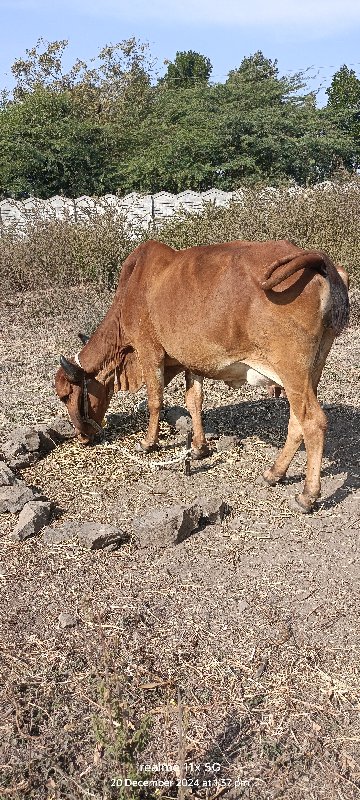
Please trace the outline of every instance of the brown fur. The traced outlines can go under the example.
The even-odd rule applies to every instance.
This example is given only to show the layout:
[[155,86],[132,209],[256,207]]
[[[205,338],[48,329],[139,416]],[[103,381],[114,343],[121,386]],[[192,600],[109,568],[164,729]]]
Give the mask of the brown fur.
[[[204,376],[231,382],[240,362],[278,376],[276,383],[283,386],[290,403],[290,416],[288,438],[273,467],[264,474],[270,484],[282,479],[303,437],[308,455],[305,487],[298,499],[303,510],[310,510],[320,492],[320,469],[326,425],[326,419],[316,398],[317,385],[332,341],[348,321],[348,299],[345,270],[337,270],[326,254],[304,250],[285,240],[265,242],[239,241],[178,251],[158,242],[149,241],[137,248],[124,263],[114,301],[106,316],[80,354],[80,361],[86,375],[106,386],[107,399],[112,395],[114,369],[119,373],[121,388],[137,389],[144,382],[147,386],[150,417],[148,432],[142,446],[149,451],[157,442],[163,387],[177,373],[185,370],[187,377],[186,403],[192,415],[194,432],[193,446],[197,454],[207,452],[201,419],[202,381]],[[89,389],[89,405],[91,416],[99,422],[99,402]],[[71,418],[80,418],[70,394],[66,400]],[[59,369],[56,380],[58,394],[64,393],[64,377]],[[84,427],[78,431],[90,439],[94,434]]]

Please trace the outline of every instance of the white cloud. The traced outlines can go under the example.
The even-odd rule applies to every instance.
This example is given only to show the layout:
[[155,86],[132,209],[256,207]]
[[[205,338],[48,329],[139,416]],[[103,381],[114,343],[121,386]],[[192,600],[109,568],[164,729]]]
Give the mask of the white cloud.
[[[295,26],[302,29],[306,28],[309,34],[322,36],[325,31],[345,30],[360,23],[360,3],[356,0],[294,0],[238,0],[51,0],[52,11],[58,6],[64,14],[67,9],[89,16],[108,17],[137,22],[154,21],[166,24],[174,23],[231,26],[265,25],[271,27],[279,26],[283,27]],[[41,10],[49,8],[49,0],[0,0],[0,8],[24,9],[29,8]],[[315,30],[308,30],[314,26]]]

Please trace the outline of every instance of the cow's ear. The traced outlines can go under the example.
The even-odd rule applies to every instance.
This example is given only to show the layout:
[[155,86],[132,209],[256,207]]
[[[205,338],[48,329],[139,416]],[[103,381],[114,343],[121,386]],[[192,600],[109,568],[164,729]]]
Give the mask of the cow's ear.
[[64,400],[69,397],[73,390],[71,383],[62,369],[60,369],[57,373],[55,377],[55,386],[56,392],[60,400]]
[[78,336],[83,345],[86,345],[90,339],[90,336],[87,335],[79,331]]
[[84,373],[81,367],[71,362],[61,355],[60,358],[60,364],[70,382],[73,383],[81,383]]

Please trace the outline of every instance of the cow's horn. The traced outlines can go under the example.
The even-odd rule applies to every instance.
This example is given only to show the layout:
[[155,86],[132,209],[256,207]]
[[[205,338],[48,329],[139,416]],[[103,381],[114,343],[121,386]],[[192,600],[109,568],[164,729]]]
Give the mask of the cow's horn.
[[90,339],[90,336],[87,335],[79,331],[78,336],[81,341],[83,345],[86,345]]
[[77,383],[81,381],[83,376],[83,370],[75,364],[69,361],[62,355],[60,357],[60,364],[69,379],[73,383]]

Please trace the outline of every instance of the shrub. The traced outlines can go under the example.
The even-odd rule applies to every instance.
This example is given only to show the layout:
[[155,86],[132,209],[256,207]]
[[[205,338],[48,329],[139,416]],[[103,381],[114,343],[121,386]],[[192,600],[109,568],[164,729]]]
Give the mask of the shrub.
[[0,238],[0,277],[5,290],[16,291],[58,285],[82,285],[88,283],[96,283],[101,291],[104,287],[111,288],[117,283],[119,267],[140,239],[140,234],[129,229],[124,219],[112,210],[108,210],[102,215],[95,215],[80,221],[66,220],[45,220],[35,213],[24,234],[20,235],[16,224],[4,230]]
[[151,236],[177,248],[241,239],[258,240],[287,238],[304,248],[325,250],[335,261],[349,270],[353,287],[360,284],[360,268],[358,211],[360,192],[360,179],[343,184],[331,183],[320,184],[310,189],[291,188],[275,189],[268,187],[261,190],[243,189],[240,199],[223,209],[207,203],[202,213],[178,213],[160,225],[144,230],[131,228],[116,210],[110,208],[102,215],[93,214],[82,220],[45,220],[36,211],[26,230],[19,235],[19,225],[3,229],[0,238],[0,278],[4,291],[15,291],[46,286],[94,284],[100,290],[116,286],[120,266],[129,253],[141,242]]
[[217,208],[209,203],[202,214],[182,214],[171,218],[159,231],[156,237],[177,249],[203,244],[210,244],[238,239],[261,240],[287,238],[304,248],[325,250],[335,262],[345,267],[352,277],[352,284],[360,283],[360,266],[358,210],[360,195],[360,180],[343,186],[335,184],[321,184],[309,190],[285,189],[255,191],[250,189],[244,189],[241,200],[234,202],[227,208]]

